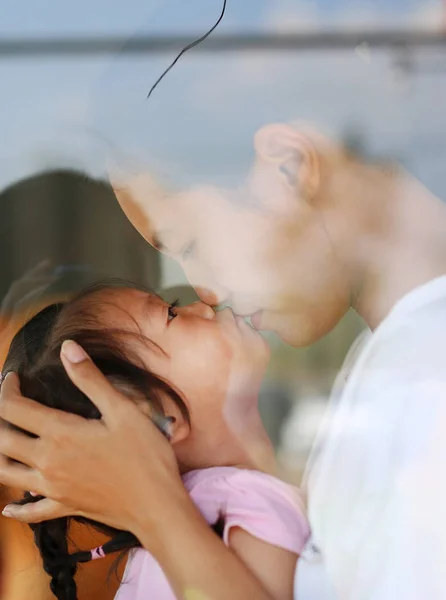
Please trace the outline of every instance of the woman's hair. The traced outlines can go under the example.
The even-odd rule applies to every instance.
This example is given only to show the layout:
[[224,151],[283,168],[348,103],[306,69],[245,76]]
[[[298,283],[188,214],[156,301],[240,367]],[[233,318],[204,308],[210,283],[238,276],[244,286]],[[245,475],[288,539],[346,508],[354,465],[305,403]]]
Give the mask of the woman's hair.
[[[96,365],[114,386],[133,399],[148,402],[159,414],[163,415],[162,397],[170,397],[180,409],[185,418],[189,419],[187,408],[180,396],[169,384],[149,371],[131,348],[128,341],[134,336],[142,340],[142,335],[108,327],[100,322],[101,310],[106,302],[112,302],[117,287],[136,287],[113,282],[88,288],[67,303],[53,304],[42,310],[25,324],[13,339],[2,372],[14,371],[19,375],[22,394],[46,406],[73,413],[88,419],[98,419],[102,416],[96,407],[69,379],[60,360],[61,345],[65,339],[74,340],[82,346]],[[87,562],[93,558],[139,546],[139,542],[131,533],[114,529],[97,522],[78,517],[65,517],[31,525],[36,543],[42,558],[44,569],[51,578],[50,588],[58,600],[77,600],[77,590],[74,578],[78,563]],[[68,544],[71,519],[89,524],[111,538],[97,552],[87,550],[70,554]],[[41,500],[27,492],[19,503],[24,504]]]

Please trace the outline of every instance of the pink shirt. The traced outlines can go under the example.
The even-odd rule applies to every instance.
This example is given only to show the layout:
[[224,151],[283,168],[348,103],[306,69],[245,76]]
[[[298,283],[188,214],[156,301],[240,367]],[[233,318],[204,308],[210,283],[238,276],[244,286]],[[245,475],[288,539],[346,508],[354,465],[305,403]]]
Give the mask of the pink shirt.
[[[303,503],[298,489],[264,473],[232,467],[215,467],[189,472],[182,478],[191,497],[209,524],[213,524],[222,516],[225,522],[223,540],[228,545],[229,532],[232,527],[239,527],[260,540],[292,552],[299,554],[309,536],[309,526],[305,516]],[[114,600],[146,600],[150,598],[158,600],[175,600],[175,596],[164,574],[156,561],[146,550],[140,548],[131,551],[122,583]]]

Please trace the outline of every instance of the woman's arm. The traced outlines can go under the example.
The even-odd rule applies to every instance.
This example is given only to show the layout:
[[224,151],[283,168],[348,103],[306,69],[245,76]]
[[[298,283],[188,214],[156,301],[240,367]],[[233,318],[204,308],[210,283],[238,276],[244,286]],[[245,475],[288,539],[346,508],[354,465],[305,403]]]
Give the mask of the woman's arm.
[[[5,379],[0,393],[0,418],[38,436],[35,440],[5,427],[0,433],[0,482],[20,489],[31,490],[46,497],[42,501],[24,506],[9,506],[7,515],[26,522],[35,522],[70,514],[78,515],[100,521],[117,528],[132,531],[160,564],[179,598],[202,600],[271,600],[271,596],[257,578],[215,534],[202,517],[189,497],[182,483],[171,447],[151,422],[143,418],[134,403],[115,390],[76,345],[70,349],[79,352],[69,360],[70,347],[64,346],[62,359],[70,379],[98,406],[103,420],[94,421],[45,407],[21,395],[18,378],[12,374]],[[24,464],[10,463],[4,456],[15,459]]]
[[[205,521],[188,498],[184,504],[176,503],[177,514],[171,514],[171,506],[165,505],[166,516],[164,527],[160,519],[157,532],[152,523],[141,530],[140,538],[144,546],[152,552],[162,568],[179,599],[192,600],[288,600],[292,598],[292,582],[290,595],[278,595],[274,593],[274,585],[268,585],[272,578],[264,572],[263,577],[259,577],[253,565],[254,555],[246,557],[243,546],[237,541],[232,551],[225,546]],[[271,563],[268,571],[271,575],[275,566]],[[154,531],[156,531],[156,550],[154,550]]]
[[229,538],[229,546],[251,571],[275,600],[293,600],[294,579],[298,555],[284,549],[265,542],[251,535],[246,531],[238,527],[230,529]]

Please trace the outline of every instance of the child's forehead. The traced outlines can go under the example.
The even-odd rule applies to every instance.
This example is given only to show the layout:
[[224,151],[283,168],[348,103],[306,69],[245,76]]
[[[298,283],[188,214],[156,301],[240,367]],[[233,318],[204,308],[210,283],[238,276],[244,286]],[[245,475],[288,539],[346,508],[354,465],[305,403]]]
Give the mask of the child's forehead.
[[143,287],[118,286],[116,287],[107,288],[98,292],[100,301],[100,304],[115,306],[119,308],[123,306],[129,306],[129,303],[133,304],[136,303],[157,304],[164,303],[163,299],[156,293]]
[[90,298],[90,307],[94,312],[103,324],[112,325],[123,324],[135,318],[137,318],[143,313],[148,312],[151,308],[165,303],[156,293],[135,287],[109,287],[94,292]]

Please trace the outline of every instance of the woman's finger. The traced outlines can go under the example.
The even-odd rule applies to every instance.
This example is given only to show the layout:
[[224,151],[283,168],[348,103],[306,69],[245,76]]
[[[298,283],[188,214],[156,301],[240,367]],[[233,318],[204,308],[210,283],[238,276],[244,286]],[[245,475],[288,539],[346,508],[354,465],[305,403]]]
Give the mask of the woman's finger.
[[27,523],[38,523],[47,520],[70,516],[75,516],[75,511],[58,502],[55,501],[48,498],[45,498],[40,501],[23,505],[10,504],[5,507],[2,513],[5,517],[13,518],[19,521]]
[[13,396],[21,396],[20,383],[17,374],[10,372],[5,377],[0,388],[0,399],[6,395]]
[[68,340],[63,343],[61,351],[61,359],[68,375],[72,382],[93,402],[100,412],[104,421],[110,424],[119,419],[120,412],[116,412],[122,404],[128,405],[128,403],[133,404],[117,391],[94,364],[84,350],[78,344],[70,340]]
[[40,495],[45,495],[45,486],[42,477],[39,472],[24,465],[17,463],[11,463],[5,459],[1,454],[0,457],[0,484],[21,490],[27,490],[32,489]]
[[4,426],[0,425],[0,452],[7,457],[21,462],[31,467],[36,467],[35,460],[37,453],[37,440],[26,435],[20,432],[18,432]]
[[45,434],[59,431],[67,422],[74,423],[74,419],[80,419],[80,418],[57,409],[49,408],[35,401],[22,396],[18,376],[14,373],[8,373],[1,386],[0,395],[0,418],[17,427],[41,437]]

